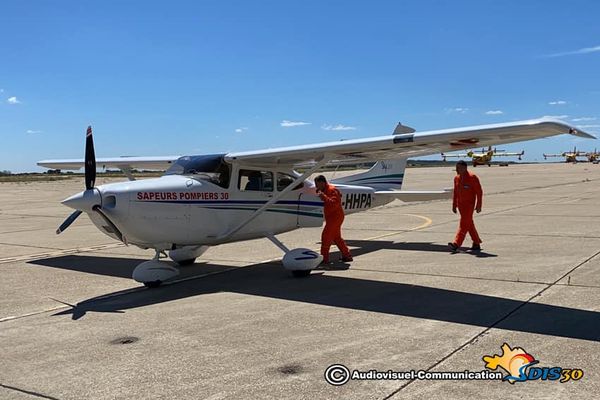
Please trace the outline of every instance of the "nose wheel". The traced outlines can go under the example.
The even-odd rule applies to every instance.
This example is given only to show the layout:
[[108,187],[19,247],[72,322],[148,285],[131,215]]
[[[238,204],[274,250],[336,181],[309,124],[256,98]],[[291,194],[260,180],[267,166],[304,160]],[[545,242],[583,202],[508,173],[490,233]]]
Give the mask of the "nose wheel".
[[156,255],[152,260],[146,261],[138,265],[134,270],[132,275],[133,279],[149,288],[154,288],[159,287],[162,283],[179,275],[179,269],[175,267],[175,263],[160,260],[161,251],[156,251]]

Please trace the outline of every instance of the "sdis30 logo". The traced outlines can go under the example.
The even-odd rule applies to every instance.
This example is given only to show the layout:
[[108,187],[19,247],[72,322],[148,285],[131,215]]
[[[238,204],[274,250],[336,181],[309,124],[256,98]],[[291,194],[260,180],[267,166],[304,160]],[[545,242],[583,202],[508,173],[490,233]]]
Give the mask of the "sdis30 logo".
[[584,375],[583,369],[576,369],[557,367],[533,367],[540,362],[523,349],[518,347],[512,348],[506,343],[501,346],[502,354],[500,355],[496,354],[492,356],[487,355],[482,358],[485,363],[485,367],[494,371],[499,367],[509,374],[502,379],[513,384],[516,382],[522,382],[530,380],[557,381],[563,383],[570,381],[579,381]]

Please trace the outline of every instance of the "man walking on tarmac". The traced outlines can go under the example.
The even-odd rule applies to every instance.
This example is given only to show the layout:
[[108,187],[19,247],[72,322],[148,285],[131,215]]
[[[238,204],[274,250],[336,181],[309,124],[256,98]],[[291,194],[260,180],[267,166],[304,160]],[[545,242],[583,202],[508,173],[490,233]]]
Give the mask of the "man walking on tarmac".
[[467,162],[460,160],[456,165],[456,170],[457,174],[454,178],[454,186],[452,212],[456,214],[458,209],[460,213],[460,223],[454,241],[447,244],[452,252],[456,252],[461,246],[468,232],[473,242],[471,250],[476,252],[481,250],[480,244],[482,242],[475,227],[473,219],[473,211],[480,213],[482,208],[482,201],[483,193],[479,179],[476,175],[467,170]]
[[318,195],[324,203],[324,212],[325,226],[322,233],[321,242],[321,254],[323,257],[323,264],[329,264],[329,249],[334,242],[341,252],[343,262],[349,262],[354,261],[347,246],[341,236],[341,228],[344,218],[344,211],[341,204],[341,192],[334,186],[328,183],[326,179],[322,174],[315,178],[315,183]]

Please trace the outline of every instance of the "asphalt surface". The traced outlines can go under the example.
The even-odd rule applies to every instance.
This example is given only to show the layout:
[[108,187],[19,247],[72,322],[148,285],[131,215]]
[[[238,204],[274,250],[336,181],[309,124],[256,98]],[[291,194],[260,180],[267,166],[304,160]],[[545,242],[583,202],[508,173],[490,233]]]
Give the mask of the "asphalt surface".
[[[483,240],[483,252],[450,254],[445,246],[453,237],[458,222],[447,201],[392,205],[348,217],[343,232],[356,258],[349,268],[340,263],[335,270],[316,271],[307,279],[293,279],[280,264],[281,251],[265,239],[213,247],[191,267],[184,267],[178,280],[158,289],[146,289],[129,278],[134,267],[154,254],[117,243],[98,231],[84,214],[60,237],[53,231],[71,211],[58,202],[83,188],[81,181],[16,184],[0,183],[0,399],[118,399],[141,398],[214,399],[267,398],[334,399],[597,398],[600,388],[600,164],[476,167],[485,191],[483,211],[475,220]],[[351,371],[484,371],[482,356],[500,354],[503,343],[522,349],[538,361],[537,368],[582,369],[582,379],[563,383],[541,379],[513,384],[498,380],[351,380],[340,386],[329,385],[323,377],[328,366],[341,363]],[[438,189],[451,186],[452,168],[416,168],[407,170],[405,189]],[[291,232],[279,238],[289,247],[319,248],[319,228]]]

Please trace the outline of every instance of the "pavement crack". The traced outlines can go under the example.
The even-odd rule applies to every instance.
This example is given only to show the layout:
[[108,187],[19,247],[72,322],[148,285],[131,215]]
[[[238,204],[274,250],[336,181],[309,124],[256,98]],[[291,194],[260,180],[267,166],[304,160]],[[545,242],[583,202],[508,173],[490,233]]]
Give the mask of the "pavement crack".
[[5,388],[5,389],[15,391],[35,397],[44,399],[55,400],[61,400],[56,397],[51,396],[40,393],[34,391],[23,389],[16,387],[0,383],[0,387]]
[[[428,372],[440,365],[451,357],[477,341],[477,340],[524,307],[540,296],[549,289],[557,285],[560,281],[591,260],[600,255],[600,251],[597,252],[578,264],[562,275],[553,282],[547,285],[543,288],[513,309],[505,315],[473,337],[424,370]],[[408,386],[417,380],[410,380],[382,399],[387,400],[393,397]]]

